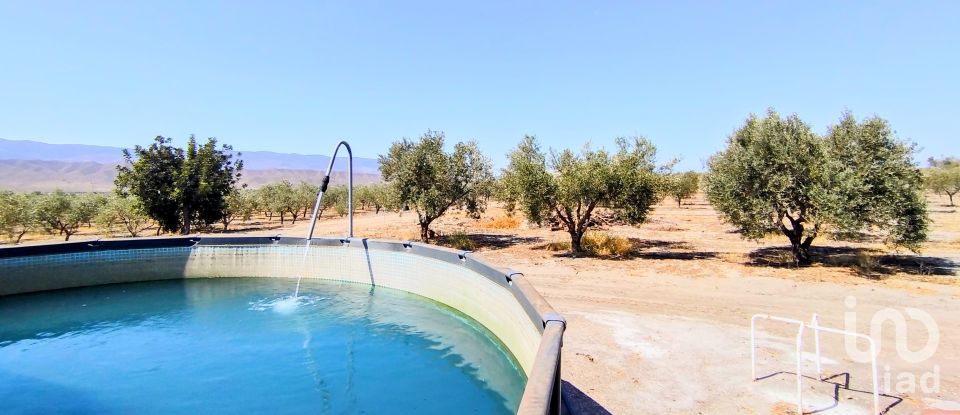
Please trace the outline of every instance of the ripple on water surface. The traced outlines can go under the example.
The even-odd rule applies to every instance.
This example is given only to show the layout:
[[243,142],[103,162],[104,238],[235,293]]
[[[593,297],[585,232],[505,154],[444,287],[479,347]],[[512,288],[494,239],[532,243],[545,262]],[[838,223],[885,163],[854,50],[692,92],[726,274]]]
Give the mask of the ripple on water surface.
[[298,298],[291,297],[293,282],[284,279],[214,278],[113,285],[0,297],[0,401],[4,413],[318,413],[511,413],[517,408],[525,379],[510,355],[495,337],[467,316],[421,297],[389,289],[324,281],[304,281]]

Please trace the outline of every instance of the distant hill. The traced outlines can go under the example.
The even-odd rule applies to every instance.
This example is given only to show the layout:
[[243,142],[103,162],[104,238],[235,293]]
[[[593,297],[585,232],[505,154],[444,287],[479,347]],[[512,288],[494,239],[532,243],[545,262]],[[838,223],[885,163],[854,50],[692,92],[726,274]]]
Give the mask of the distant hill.
[[[47,192],[59,189],[71,192],[104,192],[114,189],[114,180],[116,176],[116,165],[92,162],[73,162],[42,160],[0,160],[0,190],[9,190],[21,192],[30,192],[34,191]],[[252,188],[287,179],[294,184],[303,181],[319,184],[325,172],[318,170],[284,169],[243,170],[241,182]],[[378,174],[362,173],[354,172],[355,185],[377,182],[381,179]],[[346,171],[334,171],[331,183],[335,185],[347,184]]]
[[80,162],[37,160],[0,160],[0,190],[11,190],[20,192],[39,191],[46,192],[58,189],[73,192],[107,191],[113,189],[113,182],[116,176],[115,165],[93,162]]
[[[122,162],[121,149],[116,147],[75,144],[51,144],[33,141],[0,139],[0,190],[31,191],[51,191],[57,189],[68,191],[107,191],[113,189],[113,181],[116,175],[115,166]],[[315,183],[321,180],[329,162],[329,156],[279,153],[264,151],[240,152],[244,165],[242,181],[252,187],[282,180],[289,180],[294,183],[304,180]],[[377,159],[354,158],[354,179],[358,184],[380,181]],[[341,155],[335,163],[333,183],[346,183],[347,159]]]
[[[38,160],[92,162],[111,164],[121,163],[122,159],[121,148],[115,147],[75,144],[51,144],[26,140],[9,140],[0,138],[0,160]],[[329,162],[329,155],[310,155],[264,151],[239,151],[246,168],[252,170],[281,169],[312,170],[325,170]],[[354,170],[358,173],[378,173],[379,163],[376,159],[354,157]],[[335,170],[347,170],[347,162],[345,157],[335,162]],[[346,156],[344,151],[341,155]]]

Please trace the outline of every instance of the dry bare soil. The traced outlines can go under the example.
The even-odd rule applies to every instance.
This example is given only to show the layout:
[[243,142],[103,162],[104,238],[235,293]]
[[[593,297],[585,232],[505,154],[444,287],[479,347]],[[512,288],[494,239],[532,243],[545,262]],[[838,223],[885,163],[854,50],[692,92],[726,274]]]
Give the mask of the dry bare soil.
[[[442,243],[467,244],[492,263],[522,272],[568,321],[562,362],[565,394],[575,413],[674,414],[795,413],[796,388],[795,345],[796,326],[765,321],[758,324],[757,381],[751,378],[750,323],[753,314],[767,314],[808,321],[815,312],[824,326],[871,333],[871,321],[885,322],[872,332],[881,345],[878,357],[882,408],[889,414],[919,413],[923,408],[960,409],[960,283],[956,272],[960,259],[960,212],[931,196],[932,239],[920,255],[893,251],[875,239],[854,243],[818,239],[817,264],[802,269],[791,266],[783,237],[756,242],[742,240],[699,196],[680,207],[667,201],[657,207],[649,222],[640,227],[610,226],[603,231],[631,239],[633,251],[618,258],[575,258],[545,248],[552,242],[566,241],[567,234],[521,224],[516,229],[498,229],[491,227],[505,212],[493,206],[479,222],[455,212],[436,223]],[[865,342],[846,346],[840,337],[824,333],[822,343],[823,381],[813,366],[813,335],[804,335],[803,384],[805,410],[826,414],[869,413],[871,382],[869,363],[855,362],[846,349],[866,347]],[[357,236],[396,239],[414,239],[417,234],[415,213],[364,213],[357,216],[354,230]],[[306,231],[306,222],[284,227],[261,220],[237,226],[240,233],[302,236]],[[318,235],[342,235],[346,218],[321,218],[317,228]],[[929,341],[936,348],[932,355],[910,360],[910,351],[919,352]],[[924,326],[922,312],[932,317],[933,326]],[[897,329],[897,315],[905,322]]]

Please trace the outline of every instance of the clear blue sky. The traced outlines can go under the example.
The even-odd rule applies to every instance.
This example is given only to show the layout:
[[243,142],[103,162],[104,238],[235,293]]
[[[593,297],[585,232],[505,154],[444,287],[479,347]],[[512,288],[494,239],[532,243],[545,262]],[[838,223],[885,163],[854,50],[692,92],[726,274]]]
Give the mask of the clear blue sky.
[[700,169],[702,160],[723,147],[726,137],[752,112],[759,113],[772,106],[782,113],[797,113],[821,133],[848,108],[860,117],[876,114],[889,119],[901,137],[917,142],[923,150],[918,157],[960,154],[960,2],[672,2],[413,2],[79,1],[0,1],[0,138],[126,146],[147,143],[154,135],[217,137],[239,149],[328,154],[337,138],[352,140],[358,156],[376,156],[400,137],[417,137],[428,129],[445,131],[449,139],[475,139],[498,166],[523,134],[534,134],[553,148],[580,148],[586,140],[609,148],[617,135],[645,134],[659,146],[661,158],[682,157],[682,169]]

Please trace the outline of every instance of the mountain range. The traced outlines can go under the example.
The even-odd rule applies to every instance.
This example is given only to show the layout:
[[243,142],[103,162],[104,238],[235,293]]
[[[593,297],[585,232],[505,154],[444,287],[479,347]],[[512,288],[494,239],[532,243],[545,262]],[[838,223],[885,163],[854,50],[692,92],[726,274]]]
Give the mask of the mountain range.
[[[114,188],[113,180],[116,176],[116,166],[123,162],[122,149],[117,147],[76,144],[52,144],[26,140],[14,140],[0,139],[0,190],[29,191],[52,191],[58,189],[66,191],[107,191]],[[260,151],[237,151],[244,164],[241,181],[251,187],[257,187],[267,183],[288,180],[295,183],[304,180],[319,184],[330,160],[330,156]],[[380,181],[377,159],[354,157],[354,180],[358,184]],[[346,154],[342,151],[334,165],[333,182],[346,181],[347,163]]]

